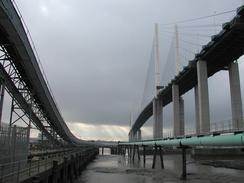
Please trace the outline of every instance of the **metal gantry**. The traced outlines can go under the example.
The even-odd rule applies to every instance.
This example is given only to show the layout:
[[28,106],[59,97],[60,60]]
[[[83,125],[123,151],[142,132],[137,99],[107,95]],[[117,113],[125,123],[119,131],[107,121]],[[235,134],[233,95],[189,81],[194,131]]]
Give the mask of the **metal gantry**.
[[[32,122],[35,125],[37,129],[41,131],[47,138],[50,141],[54,144],[61,145],[75,146],[94,145],[94,144],[79,139],[73,135],[67,126],[60,112],[53,96],[48,86],[48,82],[40,66],[40,61],[31,37],[24,21],[17,7],[12,4],[16,2],[3,0],[0,4],[0,37],[1,53],[0,76],[3,80],[6,89],[14,101],[11,112],[17,117],[18,121],[24,119],[28,118],[27,122],[29,127]],[[22,111],[22,114],[17,113],[16,110]],[[11,123],[15,121],[12,118]]]
[[32,122],[36,127],[39,130],[51,141],[56,144],[62,144],[62,141],[57,139],[60,139],[58,135],[52,127],[51,123],[43,112],[42,107],[37,101],[34,97],[35,95],[32,90],[28,87],[23,78],[20,74],[10,55],[9,55],[6,47],[9,45],[0,45],[0,75],[2,83],[2,86],[5,86],[7,93],[12,97],[10,117],[9,125],[10,129],[17,122],[22,121],[28,128],[28,137]]

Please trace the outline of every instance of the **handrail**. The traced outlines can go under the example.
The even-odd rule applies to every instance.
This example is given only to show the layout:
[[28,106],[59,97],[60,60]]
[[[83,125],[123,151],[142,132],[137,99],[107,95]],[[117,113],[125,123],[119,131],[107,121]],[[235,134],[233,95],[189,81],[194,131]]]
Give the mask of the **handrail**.
[[[39,160],[34,161],[30,160],[31,161],[25,160],[23,160],[10,163],[1,164],[0,167],[0,183],[6,182],[6,180],[15,180],[18,182],[23,174],[27,174],[28,176],[32,176],[37,173],[39,173],[44,170],[46,171],[47,170],[53,167],[53,161],[57,160],[59,165],[61,163],[65,160],[63,158],[66,153],[67,154],[74,154],[77,152],[82,152],[80,153],[87,152],[93,149],[94,148],[88,148],[86,149],[75,149],[69,152],[68,151],[64,152],[60,152],[55,154],[56,155],[48,159],[47,157],[43,160],[37,159]],[[11,171],[11,173],[8,173],[4,174],[5,170]],[[59,156],[62,155],[64,155],[63,156]],[[22,165],[22,169],[21,167]]]

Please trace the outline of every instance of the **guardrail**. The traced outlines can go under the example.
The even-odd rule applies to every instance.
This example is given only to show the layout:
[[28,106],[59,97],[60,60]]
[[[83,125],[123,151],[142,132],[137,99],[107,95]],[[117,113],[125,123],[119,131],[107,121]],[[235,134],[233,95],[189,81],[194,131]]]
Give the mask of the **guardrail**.
[[[210,132],[233,132],[237,131],[244,130],[244,129],[237,129],[233,127],[233,123],[232,119],[228,119],[226,120],[225,120],[213,122],[210,125]],[[196,135],[196,131],[195,128],[185,128],[185,135]],[[168,131],[163,133],[163,137],[173,137],[173,131],[171,130]],[[244,120],[244,117],[243,118]]]
[[37,175],[41,172],[43,172],[53,168],[54,164],[54,161],[58,163],[58,165],[62,164],[64,161],[64,157],[66,157],[76,153],[79,152],[85,153],[91,149],[92,148],[88,148],[86,149],[76,149],[69,152],[67,151],[54,154],[50,154],[46,156],[44,157],[46,158],[39,158],[36,160],[32,159],[34,160],[27,159],[15,162],[2,164],[0,166],[0,183],[21,182],[19,181],[25,180],[30,177]]
[[53,161],[58,161],[58,165],[59,164],[63,162],[63,158],[59,157],[55,157],[51,158],[47,158],[43,160],[40,159],[35,161],[29,161],[25,160],[7,164],[0,165],[1,175],[0,179],[0,183],[14,182],[18,182],[23,179],[31,176],[36,175],[41,172],[46,170],[52,168],[53,164]]
[[[237,131],[241,131],[242,130],[244,131],[244,129],[239,129],[233,127],[233,124],[232,119],[227,119],[219,121],[211,122],[210,127],[210,132],[205,134],[207,134],[216,132],[219,133],[229,133]],[[173,138],[174,136],[173,129],[171,129],[167,128],[167,129],[162,130],[163,138]],[[196,133],[196,129],[194,128],[185,128],[184,135],[187,136],[191,135],[192,136],[197,135]],[[148,136],[150,135],[146,136],[142,136],[142,140],[145,140],[152,139],[152,136]],[[244,117],[242,118],[244,119]],[[242,121],[244,122],[244,120]],[[201,135],[203,135],[202,133]]]

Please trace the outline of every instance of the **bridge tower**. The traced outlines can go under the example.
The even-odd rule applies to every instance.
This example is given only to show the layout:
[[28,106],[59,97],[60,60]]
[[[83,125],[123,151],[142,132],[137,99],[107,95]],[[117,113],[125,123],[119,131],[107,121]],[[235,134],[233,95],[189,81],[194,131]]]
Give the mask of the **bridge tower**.
[[[208,133],[210,130],[210,122],[209,105],[208,82],[207,68],[207,64],[206,61],[202,60],[198,60],[197,65],[197,70],[198,84],[194,87],[195,93],[195,101],[196,123],[196,134],[204,133]],[[229,65],[228,71],[229,69],[229,76],[230,88],[231,100],[232,122],[232,128],[235,130],[243,130],[243,116],[242,103],[241,94],[240,83],[239,72],[238,63],[234,62]]]
[[157,97],[158,92],[160,88],[160,57],[159,44],[158,25],[159,24],[155,24],[155,51],[156,55],[155,64],[155,96],[153,100],[153,139],[162,138],[163,119],[162,114],[163,116],[162,100]]
[[[133,114],[134,113],[130,112],[130,118],[129,121],[130,119],[129,124],[130,129],[131,129],[133,118]],[[129,141],[132,141],[133,139],[133,133],[131,130],[128,135],[129,137]]]
[[[137,141],[141,140],[141,129],[138,129],[135,133],[132,131],[130,131],[128,135],[129,137],[129,141]],[[129,124],[130,128],[131,128],[133,120],[133,114],[131,111],[130,116],[130,123]]]
[[241,90],[240,85],[239,70],[238,63],[236,62],[234,62],[230,64],[229,69],[229,73],[230,91],[231,98],[232,124],[232,128],[235,130],[243,130],[243,114],[242,105]]
[[200,133],[200,126],[199,111],[199,103],[198,84],[196,84],[196,86],[194,88],[195,106],[195,131],[196,135],[199,135]]
[[[177,83],[174,83],[172,86],[172,92],[173,110],[173,135],[175,136],[179,136],[184,135],[184,101],[179,92],[179,87]],[[177,76],[180,71],[181,67],[180,55],[179,46],[179,40],[178,27],[175,23],[175,49],[176,61],[175,59],[176,67],[176,74]]]
[[198,105],[196,110],[198,110],[196,117],[198,118],[196,126],[200,125],[199,126],[199,131],[197,128],[197,132],[200,133],[209,133],[210,131],[210,120],[209,101],[208,82],[207,63],[205,60],[198,60],[197,63],[197,79],[198,83],[195,89],[195,96],[197,96],[196,102],[197,104]]
[[136,136],[136,140],[141,141],[141,130],[140,128],[137,132]]

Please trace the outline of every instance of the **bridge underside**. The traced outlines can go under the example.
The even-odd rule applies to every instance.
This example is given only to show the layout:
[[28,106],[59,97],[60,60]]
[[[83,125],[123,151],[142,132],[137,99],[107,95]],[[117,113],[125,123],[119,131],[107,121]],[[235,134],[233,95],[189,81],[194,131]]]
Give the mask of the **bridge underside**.
[[[172,102],[172,85],[176,83],[179,87],[179,94],[182,95],[189,91],[197,85],[197,69],[196,65],[199,60],[204,60],[207,64],[207,73],[208,77],[210,77],[219,71],[228,69],[229,65],[236,60],[241,57],[244,53],[244,8],[240,7],[237,12],[237,15],[229,22],[222,25],[223,29],[216,35],[214,35],[209,43],[202,47],[202,49],[200,53],[196,55],[194,59],[190,61],[188,65],[176,76],[172,79],[165,88],[158,93],[158,98],[162,100],[162,105],[165,106]],[[137,130],[141,128],[146,121],[153,115],[153,99],[143,110],[138,117],[132,127],[130,133],[135,134]]]
[[14,108],[20,108],[23,112],[40,131],[51,141],[60,145],[85,145],[84,141],[78,139],[71,133],[63,119],[51,94],[49,88],[38,63],[38,58],[29,36],[26,32],[25,28],[22,23],[21,18],[15,9],[11,1],[5,1],[6,0],[0,2],[0,72],[1,84],[3,84],[10,95],[13,98]]

